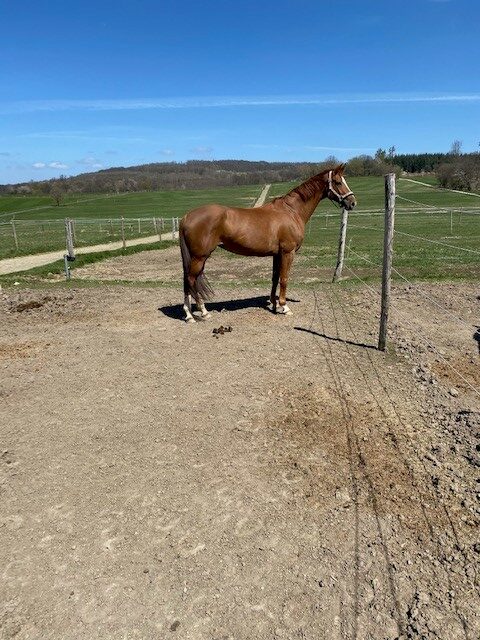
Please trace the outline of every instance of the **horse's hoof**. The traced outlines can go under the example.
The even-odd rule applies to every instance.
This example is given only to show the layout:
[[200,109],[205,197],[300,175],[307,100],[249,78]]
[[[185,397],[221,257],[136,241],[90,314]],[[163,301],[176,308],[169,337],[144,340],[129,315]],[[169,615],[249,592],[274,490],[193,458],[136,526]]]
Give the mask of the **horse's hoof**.
[[293,313],[286,304],[284,307],[279,307],[279,310],[278,308],[277,313],[282,315],[289,316],[293,315]]
[[194,318],[189,318],[185,320],[187,324],[191,324],[196,322]]
[[202,320],[210,319],[212,317],[210,313],[208,311],[206,314],[202,314],[201,316]]

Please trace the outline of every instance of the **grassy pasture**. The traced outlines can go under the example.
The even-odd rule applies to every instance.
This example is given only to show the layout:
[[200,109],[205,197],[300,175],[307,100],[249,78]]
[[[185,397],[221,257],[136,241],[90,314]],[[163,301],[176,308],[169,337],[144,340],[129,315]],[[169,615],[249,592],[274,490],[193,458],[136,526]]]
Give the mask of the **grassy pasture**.
[[[121,216],[126,219],[124,227],[126,239],[154,235],[156,231],[152,217],[167,219],[164,232],[171,230],[168,219],[181,216],[191,209],[206,203],[216,202],[241,206],[251,206],[261,193],[262,185],[245,186],[200,190],[166,191],[97,196],[90,194],[80,198],[69,196],[61,206],[54,206],[50,197],[0,196],[0,259],[61,249],[65,245],[64,218],[76,219],[76,246],[83,246],[121,240]],[[15,246],[12,224],[13,219],[19,247]],[[139,223],[136,218],[149,218]]]
[[94,219],[98,218],[143,217],[154,216],[168,218],[181,216],[190,209],[205,203],[216,202],[241,206],[250,206],[260,194],[262,185],[251,185],[249,186],[229,187],[201,190],[190,190],[143,192],[113,195],[109,194],[101,195],[89,194],[66,196],[64,202],[59,206],[54,205],[50,196],[0,196],[0,221],[19,220],[52,220],[70,218]]

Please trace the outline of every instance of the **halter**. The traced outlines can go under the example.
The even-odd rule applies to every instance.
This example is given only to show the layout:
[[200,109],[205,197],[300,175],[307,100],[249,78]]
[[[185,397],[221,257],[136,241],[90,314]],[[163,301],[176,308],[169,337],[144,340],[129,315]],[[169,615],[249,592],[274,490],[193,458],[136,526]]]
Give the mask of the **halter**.
[[[351,195],[354,195],[352,191],[349,190],[346,194],[341,194],[333,187],[332,178],[333,171],[331,169],[328,174],[328,190],[338,198],[338,202],[341,206],[343,204],[345,199]],[[348,186],[343,176],[342,177],[342,181],[348,189]]]

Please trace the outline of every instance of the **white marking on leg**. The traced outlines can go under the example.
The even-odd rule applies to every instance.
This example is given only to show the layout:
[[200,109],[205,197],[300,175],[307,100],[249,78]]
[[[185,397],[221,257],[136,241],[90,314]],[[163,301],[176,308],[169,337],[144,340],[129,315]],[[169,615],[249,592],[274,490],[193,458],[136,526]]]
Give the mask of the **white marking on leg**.
[[201,317],[205,319],[206,318],[211,318],[211,315],[206,308],[206,307],[203,301],[199,301],[198,305],[197,305],[201,313]]
[[195,321],[191,311],[191,295],[186,294],[188,295],[185,295],[183,308],[185,312],[185,321],[188,323],[196,322]]
[[293,313],[286,304],[282,307],[283,306],[278,307],[277,313],[279,313],[285,315],[293,315]]

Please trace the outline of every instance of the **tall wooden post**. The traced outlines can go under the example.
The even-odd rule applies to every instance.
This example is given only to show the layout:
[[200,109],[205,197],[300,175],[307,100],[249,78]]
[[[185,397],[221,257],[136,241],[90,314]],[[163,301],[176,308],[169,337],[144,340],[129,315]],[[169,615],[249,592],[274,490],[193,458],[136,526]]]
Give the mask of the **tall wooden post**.
[[72,262],[75,258],[74,244],[73,233],[73,228],[72,221],[66,217],[65,221],[66,241],[66,250],[68,258]]
[[381,314],[378,346],[379,350],[386,351],[388,317],[390,301],[391,283],[391,273],[393,253],[394,220],[395,208],[395,173],[390,173],[385,176],[385,211],[384,234],[384,246],[383,259],[382,282]]
[[159,220],[155,218],[155,227],[156,231],[158,234],[159,238],[159,242],[162,242],[162,227],[161,220]]
[[342,208],[342,215],[341,220],[339,240],[337,260],[336,268],[334,274],[333,278],[333,282],[335,282],[341,277],[343,268],[345,248],[346,233],[347,229],[348,216],[348,212],[346,208]]
[[125,233],[124,217],[122,215],[121,222],[121,232],[123,249],[125,249],[126,248]]
[[19,246],[18,239],[15,226],[15,222],[13,218],[12,218],[11,222],[13,235],[16,248],[17,252],[19,248]]

